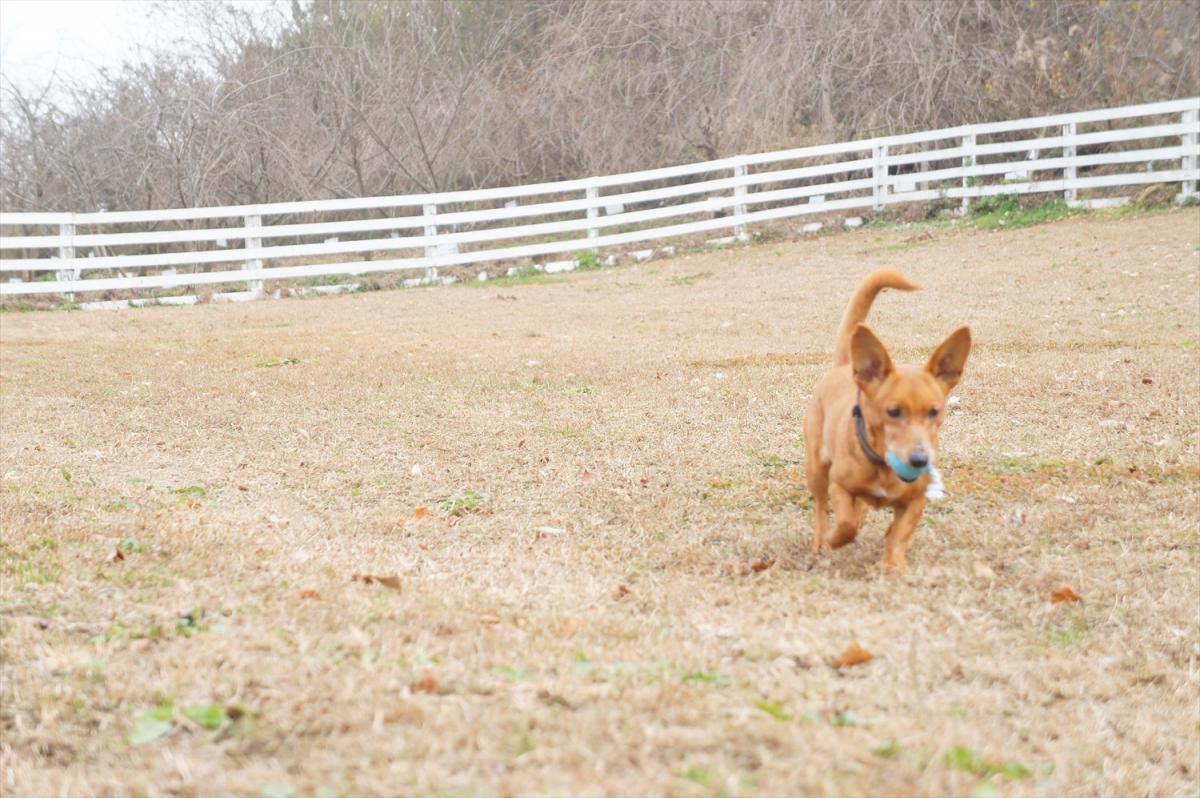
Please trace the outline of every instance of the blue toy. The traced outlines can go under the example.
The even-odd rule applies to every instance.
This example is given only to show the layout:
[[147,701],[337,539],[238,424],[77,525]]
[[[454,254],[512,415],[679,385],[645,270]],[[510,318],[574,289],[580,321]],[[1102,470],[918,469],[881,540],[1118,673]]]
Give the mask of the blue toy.
[[929,465],[927,464],[920,468],[914,468],[897,457],[894,453],[889,450],[886,454],[886,462],[901,480],[910,483],[915,481],[921,476],[929,471]]

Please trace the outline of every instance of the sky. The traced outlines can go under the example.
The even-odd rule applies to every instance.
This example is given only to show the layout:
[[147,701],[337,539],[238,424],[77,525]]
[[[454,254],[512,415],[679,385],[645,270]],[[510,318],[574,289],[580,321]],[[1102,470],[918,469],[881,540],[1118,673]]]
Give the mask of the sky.
[[[77,79],[86,79],[102,68],[114,69],[133,57],[138,44],[157,44],[175,40],[186,33],[170,23],[170,14],[163,11],[170,3],[145,0],[0,0],[0,79],[11,82],[24,92],[38,91],[56,73]],[[245,8],[268,10],[273,0],[234,0]]]

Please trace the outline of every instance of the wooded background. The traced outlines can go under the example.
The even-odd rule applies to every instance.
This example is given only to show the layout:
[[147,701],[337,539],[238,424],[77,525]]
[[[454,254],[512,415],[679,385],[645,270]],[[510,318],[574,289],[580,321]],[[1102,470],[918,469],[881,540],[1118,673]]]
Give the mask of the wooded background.
[[158,13],[183,15],[198,44],[187,51],[159,49],[97,79],[33,92],[5,82],[0,87],[0,203],[4,210],[127,210],[414,193],[508,185],[634,170],[728,155],[961,124],[1189,96],[1200,92],[1200,4],[1183,0],[535,0],[479,1],[294,0],[266,18],[217,2],[164,5]]

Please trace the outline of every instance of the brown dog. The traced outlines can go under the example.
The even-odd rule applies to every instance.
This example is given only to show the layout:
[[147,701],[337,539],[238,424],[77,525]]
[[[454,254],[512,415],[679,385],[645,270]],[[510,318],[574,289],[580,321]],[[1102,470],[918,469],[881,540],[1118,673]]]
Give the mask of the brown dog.
[[[886,535],[885,566],[893,570],[905,567],[907,546],[922,515],[946,400],[960,378],[971,346],[970,328],[960,327],[939,346],[924,367],[895,366],[883,344],[863,323],[877,294],[886,287],[909,291],[918,288],[894,270],[878,270],[868,275],[859,286],[844,313],[838,333],[834,369],[825,375],[815,388],[805,422],[807,483],[814,499],[814,550],[839,547],[855,541],[869,507],[892,507],[895,515]],[[837,525],[831,535],[827,518],[831,501]]]

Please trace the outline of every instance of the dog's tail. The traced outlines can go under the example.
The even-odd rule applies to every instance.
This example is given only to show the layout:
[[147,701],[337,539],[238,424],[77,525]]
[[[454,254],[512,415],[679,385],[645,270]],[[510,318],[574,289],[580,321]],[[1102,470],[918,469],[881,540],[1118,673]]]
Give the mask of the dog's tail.
[[857,326],[865,321],[875,298],[882,289],[891,288],[907,291],[917,290],[918,286],[910,282],[897,271],[889,269],[879,269],[866,276],[857,289],[844,313],[838,330],[835,354],[835,365],[840,366],[850,363],[850,346],[851,338]]

